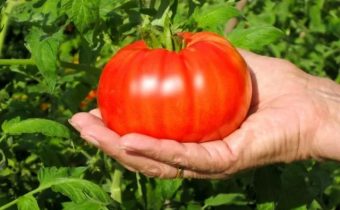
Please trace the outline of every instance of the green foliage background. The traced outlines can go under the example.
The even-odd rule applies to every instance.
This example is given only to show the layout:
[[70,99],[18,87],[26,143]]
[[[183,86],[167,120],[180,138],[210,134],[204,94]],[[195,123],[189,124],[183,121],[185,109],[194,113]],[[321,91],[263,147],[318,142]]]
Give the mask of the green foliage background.
[[[298,210],[337,209],[340,205],[340,164],[331,161],[321,162],[307,161],[290,164],[279,164],[256,169],[236,175],[227,180],[159,180],[126,171],[113,160],[94,148],[84,143],[76,132],[68,125],[67,120],[76,112],[89,110],[95,107],[95,101],[90,101],[85,106],[81,105],[88,92],[96,87],[101,68],[110,57],[121,47],[138,38],[136,34],[142,15],[148,15],[155,19],[160,18],[166,7],[177,1],[97,0],[1,0],[0,64],[0,122],[2,126],[0,141],[0,209],[99,209],[252,209],[265,210],[269,209]],[[234,9],[235,1],[211,0],[188,0],[179,2],[174,27],[190,30],[210,30],[226,35],[236,46],[250,49],[259,53],[288,59],[306,71],[317,76],[328,77],[340,83],[340,3],[336,0],[284,0],[250,0],[241,13]],[[240,22],[232,32],[224,34],[224,23],[236,15]],[[18,205],[4,205],[11,201]],[[189,20],[183,23],[184,18]]]

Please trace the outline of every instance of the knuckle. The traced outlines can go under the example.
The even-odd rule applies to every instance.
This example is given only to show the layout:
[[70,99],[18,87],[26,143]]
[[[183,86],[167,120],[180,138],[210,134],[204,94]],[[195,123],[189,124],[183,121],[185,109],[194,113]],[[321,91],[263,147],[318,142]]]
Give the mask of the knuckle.
[[177,166],[184,166],[184,167],[188,165],[187,160],[182,154],[177,154],[177,155],[173,157],[172,161],[172,165],[173,164]]
[[159,177],[163,174],[162,173],[159,167],[152,166],[148,166],[146,167],[140,171],[140,172],[149,177]]

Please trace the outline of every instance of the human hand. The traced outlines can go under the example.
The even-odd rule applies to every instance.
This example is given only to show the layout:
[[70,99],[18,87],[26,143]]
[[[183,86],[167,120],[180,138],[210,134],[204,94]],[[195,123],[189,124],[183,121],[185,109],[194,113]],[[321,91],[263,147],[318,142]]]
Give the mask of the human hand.
[[239,50],[250,67],[252,73],[253,87],[253,95],[251,107],[247,118],[238,130],[221,140],[199,143],[181,143],[171,140],[161,140],[139,134],[129,134],[121,136],[104,126],[97,108],[89,113],[78,113],[71,118],[70,122],[81,134],[83,138],[114,158],[129,170],[138,171],[146,175],[165,178],[174,178],[178,175],[178,168],[183,168],[181,176],[187,178],[224,178],[243,170],[267,164],[281,162],[289,162],[313,157],[319,159],[327,158],[340,160],[340,143],[335,141],[340,139],[339,129],[340,125],[340,117],[336,107],[340,107],[340,91],[338,86],[327,80],[314,77],[305,73],[287,61],[258,55],[245,51]]

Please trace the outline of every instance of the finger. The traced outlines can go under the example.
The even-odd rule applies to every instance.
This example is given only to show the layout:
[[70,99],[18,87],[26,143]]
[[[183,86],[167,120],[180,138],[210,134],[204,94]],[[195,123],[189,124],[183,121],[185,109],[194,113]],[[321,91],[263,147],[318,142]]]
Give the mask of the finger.
[[93,125],[89,124],[81,130],[81,135],[83,139],[97,147],[110,156],[114,158],[130,171],[138,171],[148,176],[153,176],[165,178],[170,178],[176,176],[173,174],[174,168],[171,172],[171,168],[148,158],[141,156],[136,155],[131,152],[128,152],[123,149],[121,145],[122,140],[120,138],[116,133],[101,125]]
[[69,119],[69,123],[77,130],[80,132],[83,128],[89,125],[97,124],[100,125],[104,125],[104,124],[101,119],[92,114],[85,112],[81,112],[74,115],[73,115],[71,119]]
[[89,112],[89,113],[101,119],[102,119],[102,117],[99,109],[97,108],[92,110]]
[[137,171],[147,176],[152,177],[156,177],[166,179],[185,178],[208,179],[218,179],[227,178],[231,175],[224,173],[204,173],[190,170],[186,169],[181,169],[178,167],[164,163],[156,161],[152,159],[130,152],[120,154],[122,155],[118,159],[117,157],[118,162],[131,171]]
[[[83,139],[99,148],[114,157],[119,156],[120,152],[121,152],[120,137],[118,134],[113,131],[109,129],[102,123],[95,123],[95,119],[91,119],[94,123],[84,123],[82,129],[80,130],[80,134]],[[92,116],[98,120],[100,120],[92,115],[90,116]]]
[[[103,151],[110,156],[114,158],[130,171],[139,171],[147,176],[163,178],[176,178],[178,171],[178,167],[183,167],[176,165],[170,165],[141,155],[133,152],[129,150],[127,152],[122,144],[125,140],[124,138],[120,138],[120,136],[114,132],[103,125],[97,124],[84,124],[80,132],[83,139],[84,139],[89,143],[97,147]],[[211,179],[224,178],[227,176],[225,173],[210,173],[209,169],[207,173],[201,172],[188,169],[184,169],[182,178],[198,178],[202,179],[207,178]]]
[[167,165],[163,163],[159,163],[151,159],[141,156],[134,154],[135,153],[125,151],[121,146],[122,141],[116,133],[101,125],[95,124],[89,124],[81,130],[81,137],[91,144],[97,147],[103,151],[110,156],[114,158],[130,171],[138,171],[148,176],[164,178],[174,178],[176,175],[176,168]]
[[215,173],[227,171],[228,168],[235,159],[229,148],[227,143],[223,141],[214,141],[203,143],[181,143],[171,140],[161,140],[138,134],[129,134],[122,137],[122,145],[124,149],[155,160],[173,165],[180,166],[189,170],[207,173]]
[[177,173],[177,169],[174,167],[161,162],[158,162],[154,160],[132,153],[131,152],[123,151],[119,157],[115,157],[116,160],[122,165],[130,170],[135,172],[139,172],[149,177],[154,177],[170,179],[172,178],[176,178]]
[[125,151],[121,145],[122,140],[119,135],[114,132],[106,127],[102,125],[94,124],[89,124],[81,129],[81,137],[89,143],[94,145],[107,154],[120,162],[124,166],[128,169],[132,171],[139,171],[149,176],[154,176],[165,177],[166,173],[167,177],[171,176],[171,172],[167,171],[168,167],[162,167],[162,164],[158,164],[153,160],[146,158],[142,156],[135,155],[131,152]]
[[[133,172],[137,171],[135,164],[136,160],[129,161],[132,158],[127,158],[126,152],[121,149],[120,143],[120,139],[119,135],[112,131],[107,128],[101,124],[93,124],[89,123],[91,122],[96,119],[90,119],[90,122],[88,123],[83,123],[80,132],[81,136],[84,140],[100,149],[110,156],[118,160],[124,167]],[[76,115],[74,121],[81,120],[83,116],[79,114],[79,120]],[[141,158],[139,158],[139,161],[142,161]],[[145,169],[146,172],[150,170]],[[90,116],[85,116],[88,117]]]

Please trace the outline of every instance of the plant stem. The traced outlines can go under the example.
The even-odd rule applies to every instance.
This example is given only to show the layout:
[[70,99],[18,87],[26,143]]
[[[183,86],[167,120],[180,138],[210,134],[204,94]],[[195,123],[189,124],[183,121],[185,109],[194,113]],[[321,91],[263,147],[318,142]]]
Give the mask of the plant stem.
[[71,182],[78,179],[70,178],[59,178],[52,182],[49,182],[39,186],[39,187],[25,194],[10,202],[0,207],[0,210],[4,210],[14,205],[18,202],[20,198],[27,196],[33,196],[35,194],[45,190],[52,187],[53,185],[57,185],[69,182]]
[[169,6],[164,12],[162,19],[163,34],[161,38],[163,42],[165,48],[170,51],[174,51],[175,50],[174,46],[174,42],[173,38],[174,34],[172,34],[171,25],[170,8]]
[[[233,18],[227,22],[225,29],[225,33],[229,33],[235,28],[238,23],[238,22],[237,18]],[[236,3],[236,8],[240,11],[246,6],[247,2],[247,0],[240,0],[240,1]]]
[[[35,61],[31,58],[29,59],[0,59],[0,66],[3,65],[36,65]],[[97,68],[95,67],[83,64],[78,64],[65,62],[61,61],[60,64],[62,67],[67,68],[78,70],[82,70],[86,69],[97,70]]]
[[72,63],[61,61],[60,60],[60,65],[64,68],[68,68],[78,70],[98,70],[98,68],[94,66],[92,66],[85,64],[80,64]]
[[140,0],[141,9],[142,8],[149,8],[150,4],[150,0]]
[[121,186],[122,178],[123,174],[121,169],[117,168],[116,168],[111,176],[112,183],[111,186],[111,198],[118,202],[118,203],[122,203],[122,193]]
[[[0,163],[0,170],[3,168],[6,163],[6,158],[4,153],[2,149],[0,149],[0,158],[1,156]],[[1,143],[1,139],[0,141]]]
[[33,59],[0,59],[0,65],[35,65],[35,63]]
[[0,139],[0,143],[8,136],[5,134],[4,133]]
[[0,58],[2,57],[2,53],[5,40],[5,39],[7,32],[9,24],[9,19],[10,13],[11,13],[13,8],[17,5],[24,2],[25,1],[20,0],[16,1],[12,0],[13,1],[8,1],[6,2],[7,4],[2,14],[0,26],[2,29],[0,32]]
[[163,30],[164,30],[163,38],[165,43],[165,48],[170,51],[174,51],[175,50],[174,48],[173,41],[172,36],[173,38],[172,32],[171,34],[170,24],[167,24],[165,25]]
[[13,205],[15,205],[18,201],[18,199],[16,199],[0,207],[0,210],[4,210],[12,206]]
[[0,207],[0,210],[4,210],[14,205],[18,202],[21,197],[27,196],[31,196],[36,193],[40,192],[46,189],[51,187],[53,185],[43,185],[45,186],[41,186],[27,193],[12,201]]

